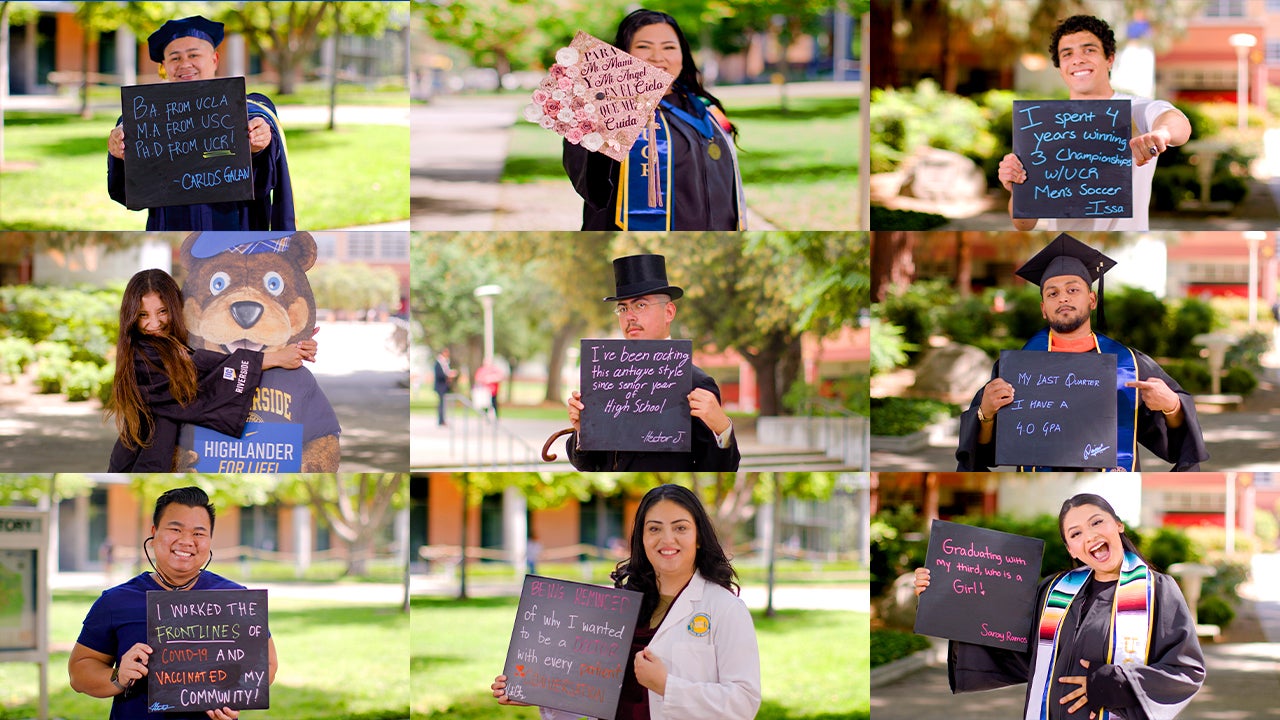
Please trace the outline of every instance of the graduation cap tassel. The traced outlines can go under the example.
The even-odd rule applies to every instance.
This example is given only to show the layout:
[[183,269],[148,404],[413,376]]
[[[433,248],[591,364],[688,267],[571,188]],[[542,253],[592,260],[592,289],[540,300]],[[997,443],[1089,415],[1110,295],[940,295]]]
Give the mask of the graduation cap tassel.
[[652,115],[647,125],[648,153],[648,207],[663,207],[660,191],[657,139],[657,125]]
[[1098,289],[1097,298],[1098,296],[1097,313],[1098,320],[1097,327],[1097,332],[1105,334],[1106,328],[1104,309],[1104,297],[1105,275],[1100,275],[1098,281]]

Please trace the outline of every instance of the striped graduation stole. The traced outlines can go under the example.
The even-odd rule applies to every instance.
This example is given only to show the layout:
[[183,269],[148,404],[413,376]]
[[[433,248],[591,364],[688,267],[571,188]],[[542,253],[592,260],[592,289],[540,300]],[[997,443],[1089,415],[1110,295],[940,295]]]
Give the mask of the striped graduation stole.
[[[1109,631],[1107,664],[1146,664],[1151,634],[1153,587],[1147,566],[1137,555],[1126,551],[1113,601]],[[1049,716],[1050,690],[1058,681],[1052,674],[1060,650],[1063,621],[1074,599],[1093,571],[1085,566],[1057,576],[1048,590],[1038,629],[1036,661],[1031,680],[1031,691],[1024,720],[1047,720]],[[1064,669],[1064,675],[1088,674],[1082,666]],[[1095,720],[1110,720],[1110,712],[1103,707]],[[1075,690],[1074,684],[1064,692]]]

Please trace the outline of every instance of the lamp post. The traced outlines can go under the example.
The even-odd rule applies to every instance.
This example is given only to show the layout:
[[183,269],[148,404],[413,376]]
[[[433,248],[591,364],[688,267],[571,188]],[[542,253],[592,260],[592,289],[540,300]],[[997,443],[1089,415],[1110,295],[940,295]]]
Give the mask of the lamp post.
[[1246,231],[1244,235],[1249,247],[1248,304],[1248,325],[1251,330],[1255,329],[1257,322],[1258,288],[1259,242],[1267,238],[1267,233],[1263,231]]
[[1257,39],[1254,35],[1246,33],[1236,33],[1229,37],[1229,44],[1235,48],[1237,56],[1237,91],[1238,129],[1242,131],[1247,127],[1248,82],[1248,51],[1257,44]]
[[472,293],[482,303],[483,313],[484,335],[484,363],[492,362],[494,347],[493,314],[494,297],[502,292],[501,286],[491,284],[478,287]]

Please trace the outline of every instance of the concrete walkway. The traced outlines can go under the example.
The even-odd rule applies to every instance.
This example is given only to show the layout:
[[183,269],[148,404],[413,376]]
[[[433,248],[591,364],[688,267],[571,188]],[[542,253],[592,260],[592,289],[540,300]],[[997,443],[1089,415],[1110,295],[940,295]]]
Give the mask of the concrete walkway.
[[[1280,353],[1274,349],[1262,356],[1263,373],[1258,387],[1236,412],[1210,413],[1203,408],[1198,415],[1205,444],[1211,458],[1200,465],[1202,472],[1240,471],[1270,471],[1280,467]],[[936,434],[926,448],[908,453],[877,449],[876,439],[872,440],[871,467],[878,471],[954,471],[956,467],[955,452],[958,443],[957,426],[950,431]],[[1146,471],[1164,471],[1170,465],[1140,446],[1141,468]]]
[[[778,609],[813,610],[843,610],[870,612],[869,587],[865,584],[795,585],[779,584],[775,586],[774,607]],[[410,590],[412,596],[456,596],[458,589],[456,578],[451,574],[411,575]],[[514,597],[520,595],[522,580],[513,579],[504,581],[489,578],[481,583],[468,579],[468,596],[473,597]],[[741,597],[750,608],[763,609],[767,604],[767,587],[759,584],[747,584],[742,587]]]
[[[1258,555],[1253,559],[1252,582],[1241,586],[1240,614],[1226,636],[1229,642],[1203,644],[1208,677],[1202,689],[1179,716],[1180,720],[1249,720],[1280,717],[1280,708],[1276,701],[1280,692],[1280,554]],[[910,674],[894,683],[872,688],[871,711],[875,720],[928,720],[934,718],[950,720],[979,720],[1021,717],[1025,689],[1023,685],[983,692],[952,695],[949,691],[945,662],[940,666],[931,666]],[[1241,625],[1244,635],[1233,639],[1230,631]]]
[[[581,226],[582,201],[567,180],[544,181],[528,183],[500,183],[500,177],[510,149],[510,129],[520,121],[519,112],[528,102],[528,92],[516,92],[499,97],[441,96],[426,105],[413,105],[410,120],[412,138],[410,196],[411,223],[413,230],[448,231],[578,230]],[[794,83],[788,86],[789,97],[857,94],[856,83]],[[716,87],[716,95],[729,104],[735,98],[776,97],[778,90],[771,85]],[[773,230],[775,226],[748,206],[748,227],[753,230]]]
[[[405,437],[408,416],[407,359],[396,355],[390,346],[392,323],[321,322],[318,362],[309,366],[342,424],[342,472],[407,471],[409,455]],[[0,472],[103,472],[117,436],[113,423],[104,419],[98,401],[68,402],[62,395],[41,395],[33,391],[30,372],[15,385],[0,377]]]

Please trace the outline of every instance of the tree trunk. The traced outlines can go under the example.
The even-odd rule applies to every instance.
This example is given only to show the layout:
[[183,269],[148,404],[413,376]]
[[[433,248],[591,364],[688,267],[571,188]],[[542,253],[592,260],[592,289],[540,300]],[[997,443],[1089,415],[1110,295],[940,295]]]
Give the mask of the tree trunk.
[[[336,129],[336,113],[339,61],[338,57],[340,34],[336,31],[330,39],[332,44],[332,51],[330,55],[329,80],[329,120],[327,129],[331,131]],[[341,3],[335,3],[334,15],[335,27],[341,27]]]
[[362,532],[357,536],[356,540],[348,545],[348,560],[346,575],[352,577],[368,577],[368,567],[372,546],[371,528],[362,528]]
[[560,374],[564,364],[569,343],[574,338],[580,336],[583,322],[580,318],[573,318],[557,331],[553,338],[549,356],[548,376],[544,401],[555,403],[563,403],[565,399]]
[[955,233],[956,243],[956,265],[957,269],[955,281],[957,291],[960,298],[969,298],[972,294],[972,247],[965,232],[959,230]]
[[915,234],[903,231],[872,232],[870,295],[872,302],[882,302],[892,287],[904,287],[912,282],[915,272],[914,263],[912,254],[915,242]]
[[954,24],[950,15],[946,8],[941,8],[941,23],[942,27],[941,40],[941,54],[940,63],[942,75],[941,85],[943,90],[955,94],[958,83],[958,71],[955,48],[956,40],[953,31]]
[[83,31],[83,35],[82,56],[81,60],[82,66],[81,99],[80,116],[85,119],[91,118],[91,112],[89,108],[89,81],[90,67],[91,31],[86,27]]
[[766,617],[776,617],[776,610],[773,604],[773,599],[775,583],[776,550],[779,544],[783,496],[781,480],[778,473],[774,473],[774,488],[773,509],[771,519],[770,543],[767,549],[768,566],[767,577],[767,596]]
[[[864,59],[862,63],[863,82],[869,81],[872,88],[885,88],[894,87],[898,84],[897,55],[894,51],[894,39],[893,28],[898,0],[873,0],[869,17],[871,37],[876,38],[874,58],[871,47],[860,48],[860,57]],[[865,71],[869,64],[869,73]]]

